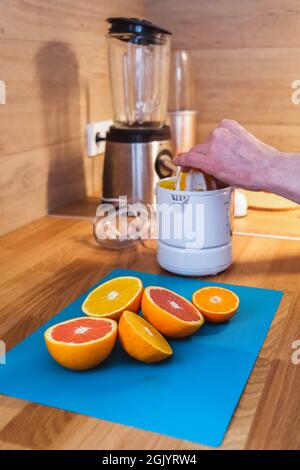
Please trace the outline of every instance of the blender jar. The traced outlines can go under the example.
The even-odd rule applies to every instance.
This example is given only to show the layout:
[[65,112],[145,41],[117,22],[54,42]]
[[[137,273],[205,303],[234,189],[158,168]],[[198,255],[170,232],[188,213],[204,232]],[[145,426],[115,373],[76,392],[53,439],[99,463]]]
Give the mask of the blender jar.
[[152,128],[162,127],[165,122],[167,109],[170,51],[170,32],[160,28],[147,21],[133,18],[108,18],[107,20],[110,24],[108,35],[108,51],[109,69],[114,111],[114,126],[118,127],[133,128],[147,127]]

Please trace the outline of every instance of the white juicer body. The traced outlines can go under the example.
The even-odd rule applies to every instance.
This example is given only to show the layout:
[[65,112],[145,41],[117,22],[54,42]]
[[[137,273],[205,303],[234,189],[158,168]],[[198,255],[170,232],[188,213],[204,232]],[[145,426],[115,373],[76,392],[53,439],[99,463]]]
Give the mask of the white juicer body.
[[180,191],[164,187],[165,182],[173,182],[175,178],[169,178],[157,184],[156,189],[158,225],[158,251],[157,256],[159,265],[169,271],[177,274],[195,276],[214,275],[228,268],[232,262],[232,243],[231,239],[233,216],[233,188],[227,188],[210,191]]

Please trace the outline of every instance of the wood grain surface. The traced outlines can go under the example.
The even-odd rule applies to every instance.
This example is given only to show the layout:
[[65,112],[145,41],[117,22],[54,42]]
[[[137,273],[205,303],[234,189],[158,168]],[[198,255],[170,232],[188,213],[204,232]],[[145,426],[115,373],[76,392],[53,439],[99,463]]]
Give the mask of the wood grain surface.
[[172,0],[145,0],[147,17],[161,24],[173,32],[171,47],[175,50],[185,49],[191,52],[195,71],[196,87],[195,107],[199,113],[198,139],[203,142],[222,118],[236,119],[259,138],[279,148],[283,151],[300,152],[300,136],[298,130],[300,106],[292,103],[292,82],[300,78],[300,3],[296,0]]
[[[236,284],[284,290],[284,296],[235,413],[222,445],[224,449],[265,448],[285,448],[300,449],[299,367],[291,362],[293,340],[300,339],[299,319],[300,241],[242,236],[234,236],[234,263],[230,269],[211,279]],[[0,337],[11,348],[85,291],[115,267],[128,268],[155,273],[164,273],[157,264],[154,249],[140,245],[136,249],[119,252],[110,252],[102,249],[93,241],[91,221],[59,217],[45,217],[2,237],[0,247],[1,262],[0,271]],[[164,436],[7,397],[0,395],[0,449],[196,449],[204,446]]]
[[[124,0],[57,1],[35,0],[10,0],[0,2],[0,80],[5,80],[7,87],[7,104],[0,107],[0,233],[4,233],[38,218],[63,205],[101,191],[102,157],[87,160],[84,141],[86,123],[112,117],[105,43],[106,17],[124,15]],[[258,137],[285,151],[300,151],[300,140],[298,128],[300,107],[291,102],[292,82],[300,78],[300,8],[298,0],[185,0],[127,0],[126,15],[139,17],[143,16],[171,29],[173,49],[187,49],[191,51],[195,67],[197,89],[195,106],[199,112],[198,140],[203,142],[222,117],[237,119]]]
[[[52,209],[102,190],[101,172],[103,155],[90,160],[86,155],[85,128],[87,123],[112,118],[112,110],[108,75],[106,37],[107,26],[105,19],[110,16],[124,16],[124,0],[78,0],[74,1],[44,0],[1,0],[0,5],[0,80],[5,81],[7,92],[6,104],[0,106],[0,234],[4,233],[47,214]],[[127,0],[125,13],[129,16],[143,16],[143,0]]]

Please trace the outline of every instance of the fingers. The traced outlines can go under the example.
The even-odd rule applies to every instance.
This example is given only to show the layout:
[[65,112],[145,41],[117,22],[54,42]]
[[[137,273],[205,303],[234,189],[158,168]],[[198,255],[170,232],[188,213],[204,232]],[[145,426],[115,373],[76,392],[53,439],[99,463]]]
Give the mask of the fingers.
[[262,145],[266,145],[237,122],[233,120],[227,119],[222,119],[219,124],[220,128],[221,128],[229,130],[232,134],[239,138],[244,140],[246,139],[249,141],[255,141],[260,144]]
[[208,141],[203,144],[198,145],[193,147],[190,151],[180,154],[173,159],[173,163],[176,165],[186,169],[191,168],[199,169],[209,174],[213,173],[215,162],[212,156],[212,146],[217,142],[219,147],[227,147],[232,139],[232,135],[230,131],[226,128],[217,127],[212,133]]
[[192,169],[189,167],[181,167],[181,171],[185,173],[190,171]]
[[172,161],[175,165],[180,166],[180,155],[179,155],[175,157],[174,157]]
[[173,163],[176,165],[184,167],[185,166],[184,163],[185,158],[184,156],[182,160],[182,156],[187,154],[191,152],[196,153],[203,154],[207,154],[209,149],[209,144],[207,141],[206,143],[195,145],[197,146],[192,147],[190,151],[178,154],[177,156],[173,158]]
[[[192,169],[189,167],[182,166],[176,170],[179,170],[177,171],[181,170],[183,172],[188,172]],[[173,158],[173,163],[179,167],[180,165],[178,162],[177,165],[175,161],[174,163],[175,158],[174,160]]]
[[244,128],[236,121],[228,119],[222,119],[220,122],[219,127],[228,129],[230,131],[239,135],[242,133],[240,132],[246,132],[246,129]]
[[207,154],[209,150],[209,139],[207,142],[200,144],[196,145],[189,150],[196,153],[197,152],[204,154]]
[[220,127],[221,129],[225,129],[231,133],[234,136],[240,139],[245,140],[252,140],[256,139],[255,137],[236,121],[227,119],[223,119],[220,123]]
[[194,168],[199,169],[205,171],[204,167],[207,167],[207,162],[210,158],[203,154],[190,151],[190,152],[178,155],[177,157],[173,159],[173,163],[178,166],[180,166],[186,169],[189,168]]
[[185,157],[186,153],[181,153],[174,157],[172,161],[175,165],[180,166],[181,166],[183,170],[186,168],[188,169],[189,167],[184,164],[185,160]]
[[188,168],[188,165],[186,163],[186,154],[182,153],[173,158],[173,162],[176,166],[180,166],[183,168],[181,169]]

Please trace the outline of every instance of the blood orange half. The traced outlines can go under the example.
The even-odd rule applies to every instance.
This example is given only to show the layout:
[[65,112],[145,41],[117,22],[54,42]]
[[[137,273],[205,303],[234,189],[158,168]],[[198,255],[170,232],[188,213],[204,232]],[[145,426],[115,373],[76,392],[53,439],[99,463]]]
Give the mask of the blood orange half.
[[154,327],[166,336],[173,338],[177,338],[189,336],[199,329],[204,322],[204,318],[202,315],[193,304],[183,297],[172,291],[161,287],[152,286],[145,288],[142,299],[142,306],[141,306],[143,315]]
[[67,368],[75,370],[86,370],[95,367],[105,360],[111,352],[116,341],[117,335],[117,324],[114,320],[101,318],[96,318],[80,317],[57,324],[47,329],[44,334],[46,345],[51,356],[61,365]]

